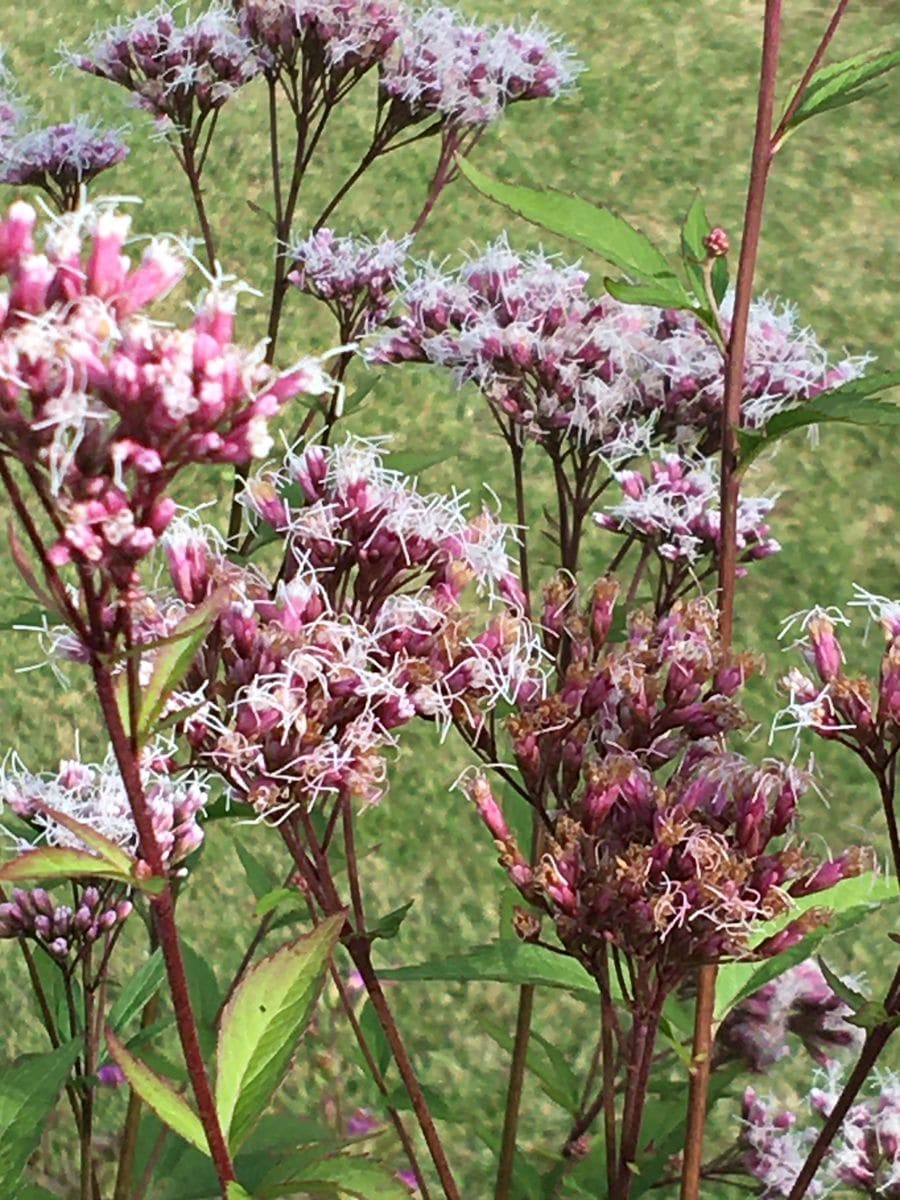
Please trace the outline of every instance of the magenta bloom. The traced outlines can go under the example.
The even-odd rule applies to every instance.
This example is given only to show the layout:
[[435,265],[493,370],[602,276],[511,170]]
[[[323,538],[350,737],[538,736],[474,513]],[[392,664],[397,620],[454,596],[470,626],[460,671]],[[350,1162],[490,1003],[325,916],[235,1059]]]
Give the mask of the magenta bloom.
[[0,183],[38,187],[47,192],[61,210],[76,208],[82,186],[126,157],[128,149],[117,130],[100,128],[81,116],[74,121],[30,130],[11,143],[0,162]]

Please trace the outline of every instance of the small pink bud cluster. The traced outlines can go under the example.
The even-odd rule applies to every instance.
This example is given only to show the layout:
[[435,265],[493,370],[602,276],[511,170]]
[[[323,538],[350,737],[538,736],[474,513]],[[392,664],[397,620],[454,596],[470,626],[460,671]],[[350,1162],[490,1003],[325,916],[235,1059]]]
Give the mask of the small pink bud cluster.
[[13,185],[38,187],[48,193],[61,210],[73,209],[77,205],[82,187],[99,174],[121,162],[129,152],[118,131],[97,126],[84,117],[77,117],[74,121],[26,131],[10,143],[0,157],[0,182]]
[[0,903],[0,938],[28,938],[34,940],[59,962],[64,962],[73,954],[77,957],[83,949],[114,930],[126,920],[134,907],[126,898],[113,902],[103,898],[97,887],[77,884],[80,893],[75,907],[57,904],[46,890],[39,887],[28,890],[14,889],[11,902]]
[[656,966],[663,987],[673,987],[692,964],[742,955],[758,925],[784,914],[784,929],[754,948],[756,955],[776,953],[794,944],[823,918],[818,910],[790,920],[790,900],[822,890],[866,867],[866,856],[853,850],[826,864],[815,864],[797,844],[779,844],[793,829],[804,778],[790,765],[772,760],[758,766],[722,748],[721,736],[739,727],[745,719],[733,696],[755,664],[746,658],[726,659],[722,654],[713,610],[705,601],[677,602],[666,616],[656,620],[640,612],[630,614],[623,642],[609,642],[615,584],[603,581],[584,612],[558,594],[565,584],[551,588],[549,642],[565,637],[569,664],[557,692],[520,704],[506,723],[522,781],[537,806],[546,808],[553,831],[540,864],[532,870],[518,850],[484,777],[469,781],[468,788],[501,851],[501,861],[526,899],[552,915],[563,944],[591,970],[597,970],[597,950],[607,941]]
[[716,258],[726,256],[730,249],[730,240],[726,231],[720,227],[714,227],[704,239],[704,245],[710,258]]
[[850,743],[865,760],[874,764],[877,769],[891,760],[900,745],[900,602],[870,595],[859,589],[857,598],[850,605],[863,605],[884,630],[885,642],[878,680],[874,683],[864,676],[846,674],[844,670],[845,654],[835,631],[835,622],[850,623],[842,616],[816,607],[802,619],[804,635],[800,644],[809,673],[794,668],[780,681],[790,703],[776,718],[774,728],[809,728],[823,738],[837,738]]
[[823,1066],[833,1060],[836,1052],[857,1046],[861,1038],[861,1030],[846,1021],[852,1011],[832,990],[815,960],[808,960],[790,969],[755,992],[730,1012],[717,1033],[716,1054],[718,1060],[740,1059],[754,1072],[762,1072],[790,1053],[791,1035],[797,1036],[816,1062]]
[[[702,558],[717,558],[721,535],[718,468],[715,460],[695,458],[669,453],[650,463],[649,477],[637,470],[620,471],[614,476],[622,490],[622,500],[593,518],[602,529],[638,537],[639,541],[651,545],[662,558],[694,564]],[[748,564],[778,552],[780,544],[770,536],[766,519],[775,503],[773,498],[751,497],[741,493],[737,517],[738,563]],[[738,575],[746,574],[746,566],[740,565]]]
[[323,301],[334,314],[339,324],[342,342],[372,331],[385,322],[395,292],[405,284],[405,266],[411,238],[393,239],[384,234],[376,241],[361,237],[338,237],[329,228],[322,228],[290,248],[296,265],[288,278],[297,288]]
[[342,75],[351,70],[361,74],[384,59],[405,26],[406,14],[404,6],[396,0],[238,0],[235,6],[241,31],[252,44],[258,57],[267,71],[296,70],[299,59],[303,60],[307,77],[325,67],[334,74]]
[[[139,851],[139,841],[128,797],[111,750],[101,765],[64,759],[56,773],[32,774],[14,759],[5,766],[0,780],[0,805],[5,804],[20,818],[29,822],[43,843],[84,849],[76,835],[54,818],[54,812],[71,817],[133,853]],[[172,774],[172,760],[167,747],[150,747],[142,765],[142,782],[156,837],[166,866],[174,866],[183,861],[203,841],[203,829],[197,817],[209,799],[202,779],[182,773]],[[21,850],[31,849],[30,843],[22,842]]]
[[185,331],[151,324],[140,311],[167,292],[184,274],[184,257],[165,241],[152,240],[136,267],[122,251],[130,222],[111,212],[86,209],[60,219],[49,231],[46,254],[38,253],[33,242],[34,210],[18,202],[0,224],[0,270],[10,285],[0,296],[0,445],[40,475],[65,528],[49,554],[55,566],[71,561],[108,572],[119,587],[133,584],[136,564],[151,551],[176,510],[165,490],[179,470],[191,463],[244,463],[269,451],[268,421],[285,399],[319,383],[321,374],[305,363],[280,377],[262,363],[261,351],[245,351],[231,342],[235,297],[213,287]]
[[[654,441],[689,447],[707,457],[719,450],[724,375],[722,353],[706,329],[692,315],[646,306],[622,305],[610,297],[594,298],[586,291],[587,274],[536,253],[516,254],[502,238],[451,275],[430,263],[421,264],[400,298],[396,315],[366,353],[376,363],[430,362],[450,370],[458,384],[475,383],[502,419],[512,418],[537,440],[559,439],[560,434],[596,448],[613,464],[643,453]],[[803,402],[823,389],[861,374],[867,360],[851,358],[833,367],[809,330],[798,330],[794,310],[762,299],[752,304],[741,424],[754,429],[783,409]]]
[[[893,1073],[882,1073],[870,1084],[870,1092],[850,1108],[807,1194],[814,1197],[829,1194],[875,1196],[891,1200],[900,1199],[900,1082]],[[770,1200],[788,1196],[806,1156],[819,1131],[815,1124],[802,1125],[797,1114],[760,1100],[751,1088],[744,1097],[744,1122],[741,1145],[744,1170],[764,1186],[759,1195]],[[820,1120],[828,1117],[840,1091],[840,1073],[831,1068],[808,1094],[809,1107]]]
[[134,96],[138,106],[181,131],[193,131],[196,122],[222,106],[239,88],[259,74],[260,66],[249,41],[241,34],[233,17],[225,7],[214,4],[192,20],[186,13],[184,24],[179,23],[178,6],[161,3],[151,12],[122,20],[91,38],[84,54],[68,53],[68,60],[79,69],[122,86]]
[[521,100],[555,97],[569,89],[580,69],[569,49],[534,20],[525,29],[512,26],[489,26],[460,19],[455,11],[439,4],[414,13],[383,67],[380,84],[385,94],[393,100],[397,125],[442,116],[454,127],[482,126],[496,119],[508,104]]

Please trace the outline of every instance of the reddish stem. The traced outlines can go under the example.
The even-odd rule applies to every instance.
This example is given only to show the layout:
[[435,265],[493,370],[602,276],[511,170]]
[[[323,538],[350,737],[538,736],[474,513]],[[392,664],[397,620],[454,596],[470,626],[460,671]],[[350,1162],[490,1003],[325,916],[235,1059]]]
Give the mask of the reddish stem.
[[[176,1023],[185,1061],[198,1107],[198,1114],[209,1144],[210,1152],[223,1192],[236,1177],[218,1117],[199,1042],[183,960],[181,954],[171,891],[169,885],[151,901],[156,918],[156,926],[163,955]],[[94,654],[92,665],[95,686],[110,739],[132,810],[140,841],[140,852],[155,876],[165,876],[165,868],[144,794],[138,763],[133,754],[121,720],[111,676]]]
[[849,5],[849,0],[839,0],[835,10],[818,46],[811,59],[792,98],[787,107],[771,139],[771,151],[773,155],[779,148],[790,122],[801,102],[811,79],[819,66]]

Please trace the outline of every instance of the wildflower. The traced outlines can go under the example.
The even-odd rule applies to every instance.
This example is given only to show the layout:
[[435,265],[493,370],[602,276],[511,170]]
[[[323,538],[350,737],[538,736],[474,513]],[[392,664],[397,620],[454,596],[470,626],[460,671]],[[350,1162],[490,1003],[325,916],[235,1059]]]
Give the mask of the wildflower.
[[832,990],[815,961],[808,960],[790,969],[765,985],[730,1012],[717,1035],[717,1053],[721,1056],[741,1058],[753,1071],[761,1072],[790,1053],[789,1039],[791,1034],[798,1036],[814,1059],[823,1066],[833,1059],[835,1051],[857,1046],[862,1031],[846,1022],[852,1012]]
[[383,235],[375,242],[363,237],[337,237],[330,229],[322,228],[290,248],[296,266],[287,279],[301,290],[322,300],[334,314],[339,323],[343,342],[373,330],[385,321],[394,292],[405,283],[404,269],[411,238],[395,240]]
[[[5,762],[0,779],[0,806],[5,805],[20,818],[31,823],[41,842],[53,846],[72,846],[83,848],[77,836],[54,818],[53,812],[69,816],[99,833],[133,854],[141,850],[129,799],[111,748],[102,763],[84,763],[78,760],[63,760],[56,773],[33,774],[14,756]],[[142,765],[142,784],[154,831],[165,865],[176,866],[201,844],[204,832],[197,819],[208,798],[206,783],[199,775],[170,774],[171,760],[164,746],[148,747]],[[32,847],[30,842],[22,841],[19,847],[23,851]]]
[[402,109],[408,123],[439,116],[456,126],[483,126],[496,119],[508,104],[522,100],[555,97],[568,89],[580,69],[569,50],[534,20],[526,27],[492,27],[462,20],[451,8],[435,5],[415,13],[409,25],[393,48],[383,68],[380,87]]
[[67,61],[81,70],[120,85],[132,94],[137,105],[174,130],[191,133],[199,122],[223,105],[235,92],[259,73],[260,65],[247,38],[242,35],[226,6],[214,4],[196,17],[179,24],[177,8],[162,2],[149,13],[123,19],[90,39],[85,54],[66,52]]
[[295,70],[299,59],[303,58],[308,72],[320,70],[323,62],[334,79],[339,79],[351,72],[358,76],[383,60],[405,26],[405,10],[398,0],[238,0],[237,17],[242,34],[253,44],[256,53],[268,71],[275,73],[285,69]]
[[55,961],[66,962],[71,955],[78,956],[85,948],[114,931],[128,918],[134,908],[127,899],[104,899],[96,886],[73,882],[75,896],[74,905],[57,905],[51,895],[43,888],[13,889],[11,901],[0,904],[0,938],[26,938],[37,941]]
[[[700,559],[717,555],[721,534],[718,469],[714,459],[696,459],[669,453],[650,463],[650,479],[635,470],[619,472],[614,476],[622,489],[622,501],[608,506],[593,518],[601,528],[627,534],[634,534],[643,542],[653,545],[662,558],[694,564]],[[737,545],[739,562],[748,563],[768,556],[780,550],[779,543],[769,536],[769,527],[765,520],[775,503],[774,499],[741,494],[737,518]],[[737,573],[746,574],[746,567],[740,566]]]
[[45,255],[36,253],[33,238],[35,210],[19,202],[0,225],[0,268],[9,281],[9,293],[0,296],[0,442],[9,453],[40,471],[64,529],[49,554],[56,566],[72,561],[111,573],[119,587],[133,585],[136,564],[149,554],[175,513],[175,503],[164,493],[176,474],[190,463],[242,463],[269,451],[268,420],[285,400],[303,389],[321,387],[321,374],[304,362],[280,376],[264,364],[261,347],[247,352],[230,342],[236,294],[215,280],[186,330],[152,325],[142,311],[171,288],[184,274],[183,252],[164,239],[151,239],[137,265],[122,253],[130,221],[107,209],[88,207],[58,219],[48,230]]
[[82,187],[102,172],[121,162],[129,152],[117,130],[103,128],[82,117],[76,117],[75,121],[28,130],[9,143],[0,163],[0,183],[38,187],[48,193],[61,210],[74,209],[78,203]]

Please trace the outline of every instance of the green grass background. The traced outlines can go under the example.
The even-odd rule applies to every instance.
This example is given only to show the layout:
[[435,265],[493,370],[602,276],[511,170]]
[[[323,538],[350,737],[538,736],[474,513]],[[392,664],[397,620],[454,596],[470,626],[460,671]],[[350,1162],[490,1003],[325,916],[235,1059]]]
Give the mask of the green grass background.
[[[554,105],[520,104],[482,140],[476,163],[503,180],[550,184],[617,208],[673,253],[680,220],[698,186],[711,219],[738,238],[754,114],[761,3],[748,0],[609,0],[605,3],[535,0],[527,7],[565,34],[588,69],[576,94]],[[898,246],[890,180],[897,164],[896,86],[883,95],[810,124],[787,144],[772,173],[757,288],[796,300],[803,318],[833,352],[871,353],[892,367]],[[783,667],[776,636],[781,618],[797,609],[847,600],[853,580],[882,594],[898,595],[897,452],[883,435],[824,428],[817,449],[798,436],[758,469],[752,485],[781,492],[774,528],[785,552],[756,568],[739,593],[740,640],[769,654],[770,676]],[[392,766],[390,795],[360,822],[364,840],[378,849],[365,860],[377,909],[416,899],[399,941],[381,944],[383,962],[414,962],[488,940],[497,932],[501,878],[489,845],[464,801],[447,789],[466,760],[452,743],[439,752],[428,731],[405,734]],[[104,181],[104,190],[144,198],[134,217],[136,232],[194,231],[187,189],[163,146],[148,142],[149,121],[125,106],[125,93],[73,72],[52,75],[57,39],[78,47],[94,28],[139,6],[90,0],[34,0],[10,10],[2,31],[9,64],[47,119],[65,119],[80,111],[132,127],[132,156]],[[516,997],[497,985],[404,986],[393,993],[423,1076],[460,1120],[445,1127],[467,1199],[489,1195],[490,1157],[473,1131],[500,1131],[505,1057],[478,1028],[484,1017],[511,1021]],[[428,486],[478,486],[487,479],[509,505],[502,454],[476,391],[455,392],[431,370],[386,373],[354,429],[395,434],[397,449],[441,448],[451,455],[427,476]],[[225,110],[206,178],[208,200],[226,268],[263,287],[272,256],[265,226],[247,204],[267,205],[263,93],[251,86]],[[63,691],[46,672],[16,673],[41,655],[29,635],[6,632],[0,644],[0,711],[3,746],[16,747],[35,770],[72,752],[75,731],[96,746],[97,724],[79,676]],[[227,834],[217,829],[183,904],[188,935],[225,982],[240,953],[252,903]],[[419,209],[434,149],[427,143],[380,163],[331,220],[341,230],[402,233]],[[817,751],[824,799],[809,795],[806,826],[835,848],[862,839],[884,851],[875,790],[851,760]],[[445,196],[418,243],[419,254],[458,255],[508,229],[514,246],[534,246],[540,237],[458,183]],[[313,219],[366,142],[372,113],[370,80],[336,118],[303,195],[297,229]],[[572,1054],[583,1055],[592,1045],[594,1015],[559,993],[541,993],[537,1004],[538,1027]],[[787,7],[781,97],[783,103],[829,13],[825,4],[797,2]],[[886,44],[896,25],[897,5],[878,0],[850,9],[834,52],[841,57]],[[41,1047],[41,1035],[25,1018],[19,960],[10,944],[3,951],[0,998],[11,1053]],[[316,308],[292,296],[279,357],[327,348],[333,332]],[[328,1076],[338,1074],[352,1095],[360,1083],[355,1067],[321,1054],[311,1071],[302,1058],[289,1092],[297,1109],[311,1110]],[[525,1097],[522,1126],[525,1146],[554,1148],[564,1134],[565,1118],[531,1085]],[[883,930],[844,945],[839,959],[879,980],[884,950]],[[18,579],[4,556],[2,620],[27,607]],[[247,304],[241,332],[248,340],[262,334],[262,301]],[[227,479],[209,476],[191,485],[190,499],[225,494]],[[754,710],[765,724],[774,701],[769,683],[753,692]],[[479,17],[509,16],[502,4],[487,1],[464,6]],[[265,855],[272,840],[257,828],[237,832]],[[853,642],[862,662],[873,665],[877,638],[868,646]],[[578,255],[546,236],[544,245]]]

